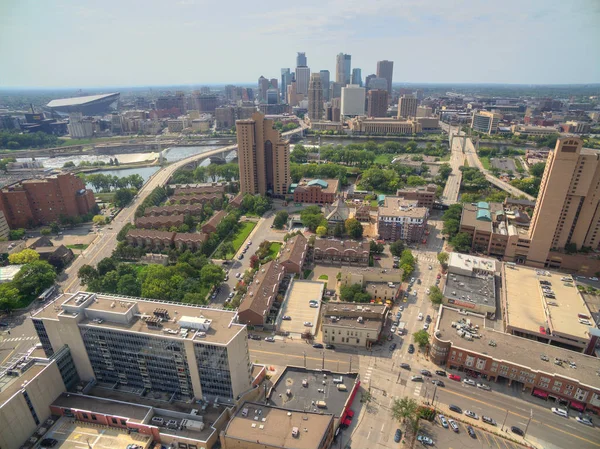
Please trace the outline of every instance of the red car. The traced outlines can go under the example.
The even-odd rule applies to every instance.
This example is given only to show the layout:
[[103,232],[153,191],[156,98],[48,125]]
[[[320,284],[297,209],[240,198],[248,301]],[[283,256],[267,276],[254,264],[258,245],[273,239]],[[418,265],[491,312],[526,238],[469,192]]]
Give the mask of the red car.
[[461,379],[461,377],[457,375],[453,374],[449,374],[448,377],[450,379],[456,381],[460,381]]

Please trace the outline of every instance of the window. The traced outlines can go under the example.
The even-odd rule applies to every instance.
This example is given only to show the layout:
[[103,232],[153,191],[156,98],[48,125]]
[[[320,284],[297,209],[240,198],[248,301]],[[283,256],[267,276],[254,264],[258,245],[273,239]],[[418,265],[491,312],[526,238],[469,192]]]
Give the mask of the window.
[[125,426],[126,424],[126,420],[125,419],[121,419],[121,425]]
[[96,415],[92,414],[91,416],[92,420],[97,420],[97,419]]
[[87,413],[83,413],[82,415],[84,419],[89,419],[89,415],[88,417]]
[[114,424],[118,424],[118,420],[115,418],[111,418],[112,423]]

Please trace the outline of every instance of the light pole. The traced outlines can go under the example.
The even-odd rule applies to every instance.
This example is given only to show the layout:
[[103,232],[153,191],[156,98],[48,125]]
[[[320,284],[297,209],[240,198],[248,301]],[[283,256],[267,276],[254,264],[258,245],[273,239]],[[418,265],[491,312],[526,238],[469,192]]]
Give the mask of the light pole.
[[504,431],[504,426],[508,416],[509,411],[507,408],[506,413],[502,426],[502,431]]
[[303,351],[304,361],[304,366],[306,369],[306,353],[307,352]]
[[533,410],[531,409],[530,409],[530,416],[527,423],[524,433],[524,437],[526,436],[528,429],[529,426],[532,419],[533,414]]
[[325,353],[323,350],[322,355],[322,369],[324,369],[325,363]]
[[350,356],[349,367],[349,372],[352,372],[352,356]]

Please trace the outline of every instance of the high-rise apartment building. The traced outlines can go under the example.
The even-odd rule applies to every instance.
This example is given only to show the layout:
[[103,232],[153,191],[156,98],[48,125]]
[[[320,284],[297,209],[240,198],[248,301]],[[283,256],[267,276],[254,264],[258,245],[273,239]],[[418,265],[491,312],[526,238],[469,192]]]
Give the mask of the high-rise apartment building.
[[471,123],[471,128],[475,131],[487,134],[489,135],[496,134],[498,130],[498,126],[499,122],[502,117],[502,114],[486,111],[474,112]]
[[327,102],[328,101],[330,100],[330,72],[327,70],[322,70],[318,73],[320,74],[321,83],[323,91],[323,101]]
[[261,103],[262,102],[266,101],[267,91],[269,87],[269,80],[263,76],[261,75],[259,79],[258,80],[258,99]]
[[529,231],[530,245],[526,263],[536,266],[543,266],[547,263],[548,253],[553,249],[561,250],[571,246],[575,249],[586,247],[598,250],[600,241],[600,151],[582,148],[584,142],[578,137],[563,137],[558,139],[555,149],[549,153]]
[[280,88],[281,96],[282,101],[286,102],[288,101],[287,94],[287,88],[290,84],[293,78],[291,72],[289,68],[282,68],[281,71],[281,84]]
[[251,386],[251,364],[249,359],[246,326],[235,323],[235,313],[168,302],[90,293],[79,292],[75,294],[65,294],[33,315],[32,321],[46,355],[50,357],[67,344],[79,378],[85,382],[94,381],[99,385],[124,385],[131,389],[167,394],[179,400],[206,400],[233,401]]
[[265,195],[269,193],[276,196],[282,196],[287,193],[290,182],[290,167],[289,142],[282,139],[280,134],[273,126],[273,120],[267,119],[261,112],[255,112],[250,120],[240,120],[236,122],[240,179],[240,193],[260,194]]
[[403,118],[416,117],[418,102],[417,98],[413,95],[404,95],[399,99],[398,108],[398,118]]
[[364,115],[365,111],[365,88],[355,85],[350,85],[341,88],[341,115],[347,117],[351,117]]
[[307,65],[307,56],[306,58],[305,52],[298,52],[297,54],[296,63],[296,67],[306,67]]
[[428,106],[418,106],[417,108],[417,112],[416,117],[420,118],[424,118],[431,117],[433,113],[433,111],[432,107]]
[[296,94],[308,95],[308,89],[310,78],[310,68],[305,66],[301,67],[300,66],[296,68],[295,76],[296,80]]
[[351,84],[351,55],[340,53],[336,57],[336,82],[344,85]]
[[354,68],[353,70],[352,68],[351,84],[358,85],[363,88],[361,69],[359,68]]
[[376,89],[374,90],[369,90],[367,94],[367,117],[387,117],[388,99],[388,95],[387,90]]
[[323,91],[320,77],[320,73],[313,73],[310,78],[310,82],[308,94],[308,115],[311,121],[320,121],[323,117]]
[[386,79],[387,83],[387,89],[390,100],[392,96],[392,90],[393,68],[393,61],[384,60],[377,62],[377,77]]

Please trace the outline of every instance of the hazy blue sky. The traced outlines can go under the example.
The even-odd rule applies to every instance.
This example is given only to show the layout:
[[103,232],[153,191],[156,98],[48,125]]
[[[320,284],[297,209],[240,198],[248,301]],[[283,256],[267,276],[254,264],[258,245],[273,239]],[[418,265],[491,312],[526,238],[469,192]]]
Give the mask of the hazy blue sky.
[[0,87],[64,87],[154,85],[253,82],[261,75],[280,78],[280,67],[294,67],[296,51],[305,51],[312,70],[335,70],[335,54],[342,52],[352,54],[352,67],[361,67],[363,77],[375,71],[377,59],[394,60],[394,82],[451,83],[600,83],[600,0],[297,0],[293,1],[201,0],[107,0],[99,1],[63,0],[0,0]]

